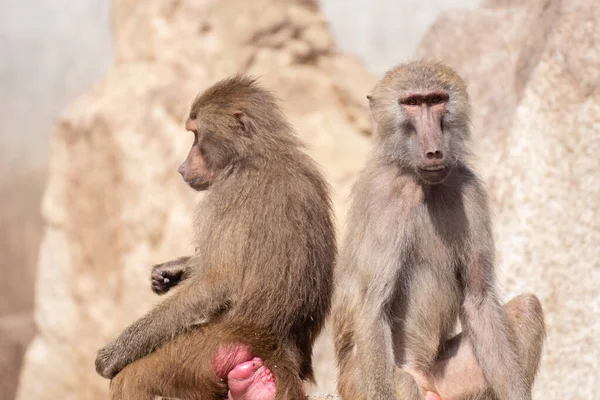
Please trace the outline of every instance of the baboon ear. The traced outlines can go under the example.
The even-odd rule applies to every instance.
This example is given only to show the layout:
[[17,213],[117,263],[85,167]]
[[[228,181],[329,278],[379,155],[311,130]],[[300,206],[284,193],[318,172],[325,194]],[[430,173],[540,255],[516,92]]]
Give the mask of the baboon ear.
[[247,115],[242,111],[235,111],[233,115],[237,120],[241,130],[246,134],[250,133],[249,132],[250,121]]
[[367,95],[366,97],[369,103],[369,108],[373,113],[374,99],[372,95]]

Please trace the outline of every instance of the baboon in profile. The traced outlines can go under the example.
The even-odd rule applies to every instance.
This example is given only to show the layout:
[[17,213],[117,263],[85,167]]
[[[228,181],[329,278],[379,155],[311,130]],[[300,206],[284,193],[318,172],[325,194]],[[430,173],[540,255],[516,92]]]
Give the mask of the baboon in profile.
[[160,396],[199,400],[220,399],[299,399],[304,397],[303,380],[313,380],[312,347],[330,309],[336,248],[329,189],[314,162],[303,150],[303,146],[286,120],[273,96],[248,77],[239,75],[217,83],[197,97],[192,106],[186,128],[195,135],[189,155],[179,169],[184,181],[195,190],[208,192],[196,212],[196,253],[155,267],[152,273],[152,287],[155,292],[164,293],[174,286],[173,293],[146,315],[131,325],[114,341],[99,351],[95,367],[102,377],[111,378],[112,399],[145,400]]
[[[520,400],[531,399],[531,388],[538,368],[545,332],[542,309],[537,297],[530,294],[518,296],[503,306],[499,303],[494,273],[494,246],[491,220],[486,191],[468,163],[469,116],[470,108],[464,81],[451,68],[436,62],[417,61],[403,64],[389,71],[368,97],[377,130],[372,153],[353,189],[347,232],[336,271],[332,315],[339,372],[338,389],[344,400],[372,400],[440,398],[444,400],[485,399]],[[463,331],[453,338],[459,318]]]

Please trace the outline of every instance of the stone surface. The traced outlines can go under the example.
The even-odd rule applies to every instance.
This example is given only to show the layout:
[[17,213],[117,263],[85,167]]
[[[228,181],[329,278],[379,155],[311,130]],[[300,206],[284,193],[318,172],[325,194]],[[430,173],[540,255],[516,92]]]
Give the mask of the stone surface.
[[499,277],[507,297],[530,290],[538,295],[545,309],[548,334],[541,370],[535,389],[535,398],[544,399],[596,398],[600,389],[600,375],[596,373],[600,352],[600,297],[598,289],[600,281],[600,119],[600,37],[599,4],[592,0],[556,1],[552,0],[532,0],[527,2],[492,1],[490,7],[471,12],[451,12],[440,18],[423,40],[419,55],[440,58],[456,68],[467,79],[474,108],[473,129],[481,173],[485,177],[493,202],[499,263]]
[[472,9],[478,6],[483,0],[325,0],[319,0],[322,10],[330,23],[337,43],[342,50],[352,52],[365,62],[371,71],[380,76],[394,64],[411,56],[419,44],[422,37],[439,15],[446,10],[457,8],[466,9]]
[[0,379],[0,398],[5,399],[13,399],[17,389],[18,379],[18,372],[22,363],[22,357],[28,344],[36,332],[33,319],[29,312],[22,312],[13,314],[5,314],[0,319],[0,376],[7,379]]
[[[353,57],[337,54],[326,24],[313,2],[273,0],[170,1],[158,0],[146,1],[143,8],[137,0],[116,0],[113,5],[116,63],[103,80],[69,107],[58,121],[52,138],[50,175],[43,203],[46,226],[40,254],[35,317],[40,333],[28,348],[17,399],[105,399],[109,383],[94,371],[95,352],[158,300],[149,290],[149,267],[154,263],[192,252],[190,212],[196,199],[177,174],[176,167],[185,156],[192,139],[184,130],[184,121],[194,95],[219,79],[241,71],[262,77],[262,84],[278,94],[289,117],[335,190],[334,201],[339,216],[345,215],[345,197],[369,147],[366,134],[370,128],[364,97],[374,80]],[[315,350],[316,370],[323,385],[311,391],[332,391],[332,356],[326,335]]]

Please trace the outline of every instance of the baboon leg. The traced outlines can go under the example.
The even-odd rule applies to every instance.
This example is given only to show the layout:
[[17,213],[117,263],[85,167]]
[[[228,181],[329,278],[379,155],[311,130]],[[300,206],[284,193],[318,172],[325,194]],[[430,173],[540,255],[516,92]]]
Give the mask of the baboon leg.
[[252,360],[238,365],[227,375],[229,388],[228,399],[231,400],[274,400],[276,395],[275,379],[271,371],[265,366],[260,358],[257,357]]
[[[352,355],[347,355],[347,359],[339,366],[337,390],[343,399],[362,400],[367,399],[364,395],[364,390],[359,386],[362,381],[356,358]],[[421,399],[428,395],[436,395],[431,393],[425,391],[420,388],[415,379],[411,374],[399,368],[395,368],[394,373],[394,385],[397,399]],[[440,400],[436,397],[425,397],[426,400]]]
[[268,365],[264,365],[262,360],[250,353],[247,346],[236,342],[225,330],[217,328],[207,328],[180,335],[151,354],[131,364],[121,371],[111,382],[111,400],[154,400],[161,397],[170,399],[187,400],[217,400],[221,399],[240,400],[284,400],[305,398],[304,387],[300,375],[300,365],[297,357],[293,357],[280,350],[270,355]]
[[541,304],[537,297],[532,294],[523,294],[512,299],[505,307],[510,323],[510,327],[514,337],[521,365],[523,369],[528,386],[532,387],[539,368],[543,346],[546,335],[543,311]]
[[216,341],[203,330],[197,330],[180,335],[166,343],[154,352],[136,361],[125,368],[111,381],[110,390],[112,400],[153,400],[157,398],[173,398],[181,400],[214,400],[227,398],[227,387],[224,381],[219,380],[211,368],[211,360],[216,350]]
[[[462,332],[447,342],[432,373],[438,393],[443,400],[494,400],[495,396],[487,386],[481,369],[472,350],[472,345],[468,337]],[[539,366],[545,335],[545,328],[542,307],[536,296],[532,294],[523,294],[514,298],[504,305],[504,309],[511,335],[511,339],[517,351],[518,358],[525,375],[528,387],[532,387]]]

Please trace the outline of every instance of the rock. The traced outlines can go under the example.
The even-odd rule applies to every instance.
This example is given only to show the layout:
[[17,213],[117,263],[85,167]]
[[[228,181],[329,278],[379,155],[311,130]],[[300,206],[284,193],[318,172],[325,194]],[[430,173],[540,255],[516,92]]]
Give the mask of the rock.
[[600,376],[595,372],[600,354],[598,339],[600,335],[600,297],[597,292],[600,279],[600,78],[600,20],[600,4],[592,0],[557,1],[553,0],[533,0],[528,2],[493,1],[493,6],[470,12],[449,12],[438,20],[423,40],[419,56],[439,58],[457,69],[467,80],[474,110],[473,129],[480,167],[491,194],[495,223],[500,279],[509,297],[522,292],[534,292],[540,297],[545,311],[548,335],[542,360],[541,372],[536,382],[534,398],[570,399],[592,397],[600,388]]
[[[260,76],[262,84],[282,98],[283,107],[333,187],[339,227],[343,226],[347,194],[368,150],[368,140],[364,134],[369,128],[364,95],[375,79],[354,59],[337,53],[326,24],[313,2],[298,0],[217,0],[148,0],[143,5],[133,0],[114,0],[113,9],[115,64],[105,78],[68,108],[57,123],[51,142],[50,175],[42,207],[46,226],[40,253],[35,318],[39,331],[25,357],[17,399],[105,399],[109,383],[94,372],[95,352],[159,300],[149,292],[149,273],[151,264],[192,252],[190,214],[196,197],[181,181],[175,169],[184,157],[192,138],[185,133],[183,123],[194,95],[219,79],[241,71]],[[335,379],[331,348],[325,335],[314,351],[321,392],[332,391]]]
[[29,312],[23,312],[15,314],[0,316],[0,377],[0,398],[7,399],[13,398],[17,389],[18,377],[19,370],[22,363],[22,358],[28,344],[35,334],[35,328],[33,319]]

